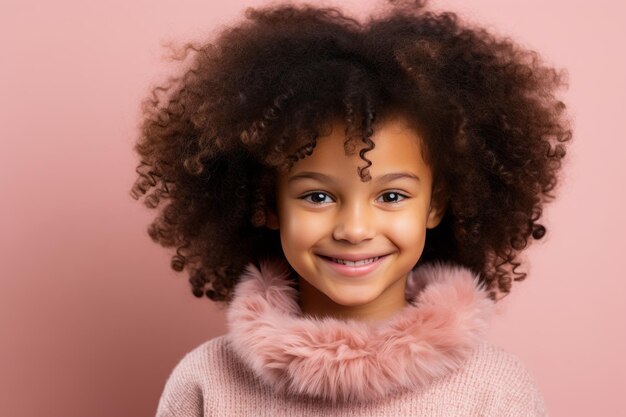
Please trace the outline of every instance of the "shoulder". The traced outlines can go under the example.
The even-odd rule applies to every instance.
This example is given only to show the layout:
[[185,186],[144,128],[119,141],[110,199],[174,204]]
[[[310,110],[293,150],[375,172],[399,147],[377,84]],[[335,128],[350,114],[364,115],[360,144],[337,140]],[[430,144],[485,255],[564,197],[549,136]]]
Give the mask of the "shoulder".
[[484,405],[496,415],[499,411],[512,416],[545,416],[546,412],[543,397],[530,370],[518,356],[489,341],[485,340],[479,343],[463,369],[461,375],[467,381],[475,385],[475,392],[486,401]]
[[204,416],[203,410],[210,399],[207,394],[220,388],[215,382],[219,379],[225,367],[226,340],[224,336],[220,336],[203,343],[184,355],[171,372],[167,380],[158,404],[157,417],[165,417],[174,416],[181,417]]
[[181,378],[184,380],[201,380],[205,378],[216,371],[216,369],[223,365],[224,358],[227,353],[226,340],[226,336],[219,336],[203,343],[187,353],[183,357],[177,364],[171,373],[169,379]]
[[[528,378],[531,376],[528,369],[523,362],[520,357],[513,353],[506,350],[490,341],[482,340],[476,347],[469,359],[468,364],[479,366],[481,372],[486,374],[493,378],[501,378],[503,374],[510,375],[515,375],[521,377]],[[490,366],[482,366],[487,364]]]
[[185,354],[176,366],[175,371],[179,368],[186,370],[199,371],[202,373],[209,367],[219,364],[223,357],[227,352],[227,338],[225,334],[211,339],[204,342]]

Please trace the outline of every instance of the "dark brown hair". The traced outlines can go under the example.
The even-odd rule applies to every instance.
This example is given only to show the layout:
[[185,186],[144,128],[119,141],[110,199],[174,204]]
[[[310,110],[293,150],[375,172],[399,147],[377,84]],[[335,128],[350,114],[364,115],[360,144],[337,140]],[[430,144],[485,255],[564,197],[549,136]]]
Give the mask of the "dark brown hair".
[[463,22],[453,13],[433,13],[420,2],[390,2],[387,9],[361,22],[334,8],[286,4],[245,11],[245,20],[220,32],[213,41],[198,45],[186,44],[181,59],[189,66],[163,86],[157,86],[145,102],[141,134],[135,148],[140,157],[138,177],[130,193],[137,199],[145,194],[145,205],[159,210],[148,231],[153,240],[166,247],[177,247],[171,265],[177,272],[187,268],[194,295],[230,302],[233,288],[246,264],[267,256],[282,256],[278,232],[265,227],[265,214],[274,203],[274,176],[277,170],[287,170],[296,161],[310,154],[328,121],[339,116],[346,122],[346,151],[354,150],[357,143],[364,163],[359,173],[364,181],[369,180],[367,151],[373,149],[372,135],[379,120],[401,112],[420,130],[425,142],[426,158],[434,174],[433,200],[448,207],[440,226],[427,231],[426,246],[419,262],[445,261],[463,265],[480,274],[495,300],[498,293],[508,295],[513,280],[523,280],[527,274],[518,270],[520,252],[534,239],[543,238],[546,229],[539,221],[544,203],[552,199],[570,131],[563,103],[554,96],[565,83],[563,72],[545,65],[536,53]]

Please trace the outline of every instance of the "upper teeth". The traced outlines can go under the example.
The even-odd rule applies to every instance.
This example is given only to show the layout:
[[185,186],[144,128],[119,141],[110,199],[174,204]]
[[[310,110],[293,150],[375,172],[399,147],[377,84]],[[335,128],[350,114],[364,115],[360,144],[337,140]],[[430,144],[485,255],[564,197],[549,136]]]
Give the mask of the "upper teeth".
[[332,258],[333,261],[337,263],[343,264],[349,266],[359,266],[371,263],[377,260],[380,257],[375,257],[371,258],[357,261],[352,261],[335,258]]

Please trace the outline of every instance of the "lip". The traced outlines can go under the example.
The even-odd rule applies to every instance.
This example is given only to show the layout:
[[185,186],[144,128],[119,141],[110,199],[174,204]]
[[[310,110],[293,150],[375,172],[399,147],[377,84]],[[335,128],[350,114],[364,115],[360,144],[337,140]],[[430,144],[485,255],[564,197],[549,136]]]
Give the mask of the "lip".
[[[324,263],[326,265],[337,274],[350,277],[355,277],[367,275],[379,267],[382,262],[389,256],[387,255],[371,255],[367,254],[349,255],[347,254],[330,256],[318,254],[318,256]],[[355,262],[361,260],[375,258],[379,258],[374,261],[363,265],[355,266],[351,266],[339,263],[333,261],[332,258],[346,260]]]
[[389,254],[373,253],[364,253],[354,254],[344,253],[346,254],[338,253],[317,253],[318,256],[325,258],[333,258],[355,262],[357,261],[369,259],[377,257],[383,257]]

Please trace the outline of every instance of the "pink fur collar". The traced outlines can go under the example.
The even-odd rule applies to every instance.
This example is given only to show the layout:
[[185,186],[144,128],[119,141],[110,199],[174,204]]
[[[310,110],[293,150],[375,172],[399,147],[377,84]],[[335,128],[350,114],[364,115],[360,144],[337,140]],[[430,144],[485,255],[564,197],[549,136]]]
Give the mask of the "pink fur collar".
[[407,282],[406,297],[412,303],[387,320],[374,323],[349,320],[303,316],[297,301],[297,292],[288,276],[288,270],[282,263],[261,263],[260,270],[250,264],[235,289],[235,295],[228,311],[229,333],[231,344],[240,358],[266,383],[273,387],[275,391],[293,395],[303,395],[331,401],[371,401],[405,390],[415,390],[425,387],[433,380],[459,368],[470,353],[473,347],[484,335],[494,305],[474,274],[465,268],[442,264],[423,265],[410,274]]

